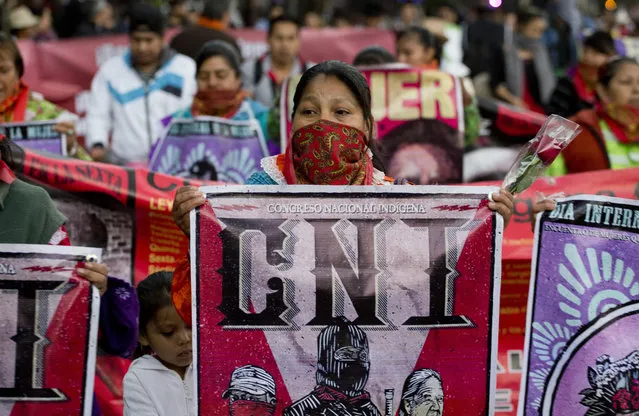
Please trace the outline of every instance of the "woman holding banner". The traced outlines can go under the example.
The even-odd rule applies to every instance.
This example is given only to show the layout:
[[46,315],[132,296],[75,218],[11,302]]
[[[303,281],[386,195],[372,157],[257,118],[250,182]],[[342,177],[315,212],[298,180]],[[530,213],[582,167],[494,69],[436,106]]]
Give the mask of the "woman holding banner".
[[[71,246],[64,224],[67,219],[59,212],[47,192],[41,188],[24,182],[17,178],[11,168],[13,148],[8,139],[0,134],[0,244],[28,244],[62,246]],[[133,352],[137,342],[137,317],[140,310],[134,288],[129,284],[120,279],[108,276],[109,268],[103,264],[88,261],[79,264],[76,273],[96,286],[101,296],[99,332],[99,346],[106,353],[114,356],[127,357]],[[73,340],[73,331],[82,331],[86,334],[86,328],[71,328],[63,334],[54,329],[46,335],[48,339],[59,344],[64,344],[66,340]],[[43,414],[36,403],[25,403],[15,406],[11,415],[26,414]],[[56,374],[64,376],[66,363],[62,361],[46,362],[47,374]],[[94,397],[93,406],[93,415],[100,415],[98,403]],[[64,316],[62,311],[54,316],[53,322],[63,322]]]
[[[206,43],[199,52],[196,61],[197,92],[193,100],[192,106],[173,115],[162,122],[164,126],[168,126],[172,120],[177,118],[188,119],[200,116],[214,116],[239,121],[254,119],[258,121],[264,135],[267,135],[267,125],[268,109],[261,104],[249,98],[246,91],[242,87],[241,64],[241,57],[232,45],[223,41],[216,40]],[[271,154],[278,150],[273,148]],[[272,146],[271,140],[266,141]]]
[[[371,94],[366,78],[355,68],[339,61],[328,61],[315,66],[304,73],[295,91],[293,109],[293,135],[284,154],[264,159],[262,163],[263,171],[256,174],[247,181],[248,185],[365,185],[388,186],[407,182],[387,177],[384,172],[384,167],[373,144],[374,130],[375,125],[371,108]],[[189,212],[207,202],[204,197],[195,187],[184,187],[178,191],[173,207],[173,218],[185,234],[189,236]],[[174,273],[173,288],[173,297],[176,308],[186,323],[191,322],[191,297],[189,264],[187,258]],[[512,195],[502,190],[499,194],[494,195],[489,207],[503,216],[507,224],[513,212],[514,200]]]
[[600,69],[596,91],[599,99],[595,109],[583,110],[572,119],[583,127],[582,131],[570,145],[563,151],[562,156],[551,166],[550,174],[557,175],[607,169],[621,169],[639,166],[639,62],[630,58],[615,58]]
[[25,123],[41,121],[58,121],[54,130],[66,136],[67,146],[67,152],[69,156],[85,160],[91,160],[90,156],[82,147],[78,145],[75,127],[78,117],[46,100],[39,94],[31,90],[21,79],[24,74],[24,63],[16,43],[9,37],[4,34],[0,34],[0,122],[9,123]]

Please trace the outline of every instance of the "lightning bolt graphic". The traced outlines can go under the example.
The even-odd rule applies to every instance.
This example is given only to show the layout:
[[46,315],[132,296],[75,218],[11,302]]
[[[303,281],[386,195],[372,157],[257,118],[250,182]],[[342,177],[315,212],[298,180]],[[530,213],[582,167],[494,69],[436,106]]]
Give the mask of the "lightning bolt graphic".
[[476,206],[464,205],[441,205],[443,206],[439,206],[432,208],[439,211],[455,211],[460,212],[474,210],[478,208]]
[[259,208],[260,207],[248,205],[224,205],[222,206],[211,207],[215,210],[219,210],[235,212],[251,211]]

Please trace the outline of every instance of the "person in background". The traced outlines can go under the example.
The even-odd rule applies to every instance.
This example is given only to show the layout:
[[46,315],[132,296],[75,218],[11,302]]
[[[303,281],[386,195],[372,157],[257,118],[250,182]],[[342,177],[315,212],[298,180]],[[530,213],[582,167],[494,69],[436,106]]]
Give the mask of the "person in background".
[[584,41],[579,64],[569,70],[567,76],[560,79],[547,107],[547,114],[555,114],[565,117],[570,117],[584,109],[591,108],[595,105],[596,97],[595,87],[598,81],[598,70],[617,54],[614,41],[608,32],[598,31],[588,37]]
[[39,32],[39,20],[31,11],[27,6],[17,6],[10,11],[10,24],[11,34],[18,39],[22,40],[27,39],[35,39]]
[[137,296],[140,304],[139,321],[139,344],[135,354],[136,358],[131,365],[123,381],[124,406],[124,416],[152,415],[159,416],[191,416],[195,414],[195,406],[194,375],[192,365],[192,329],[179,316],[172,302],[171,293],[172,273],[164,271],[151,274],[137,286]]
[[399,16],[394,25],[394,29],[397,31],[401,31],[413,26],[419,26],[424,19],[423,0],[403,0],[401,3]]
[[304,16],[304,27],[310,29],[318,30],[324,28],[324,20],[319,12],[311,10],[306,12]]
[[333,14],[332,21],[332,26],[339,29],[347,29],[353,27],[353,25],[350,14],[346,9],[336,9]]
[[[14,153],[19,150],[4,137],[0,135],[0,225],[0,244],[33,244],[57,246],[70,246],[71,242],[64,225],[67,220],[58,210],[49,195],[43,188],[29,184],[17,178],[11,167]],[[101,297],[100,306],[98,345],[105,353],[126,358],[130,356],[135,346],[138,332],[137,317],[139,306],[132,286],[120,279],[108,276],[109,268],[102,263],[84,262],[76,270],[77,275],[91,282],[99,291]],[[47,335],[48,339],[64,348],[71,335],[61,336],[57,331]],[[63,372],[65,363],[55,362],[46,371]],[[98,404],[94,397],[92,415],[97,416],[101,414]],[[29,404],[25,403],[22,414],[34,414],[38,413],[29,411]],[[58,316],[57,311],[52,320],[53,322],[62,320],[65,316]]]
[[[143,3],[137,3],[132,8],[130,18],[130,50],[125,55],[112,58],[101,67],[92,82],[90,103],[87,115],[87,130],[86,141],[93,159],[122,165],[134,162],[146,162],[152,145],[158,137],[160,121],[167,116],[189,105],[195,92],[195,65],[192,60],[165,47],[163,39],[164,31],[163,17],[158,9]],[[109,146],[109,135],[112,141]]]
[[544,42],[549,52],[553,66],[557,74],[563,74],[577,62],[577,43],[581,33],[581,17],[576,4],[577,0],[563,0],[550,2],[546,9],[549,17],[549,26],[544,35]]
[[172,0],[169,2],[170,10],[168,20],[168,26],[172,28],[179,28],[188,27],[197,22],[197,17],[191,11],[189,7],[189,0]]
[[273,153],[279,149],[267,137],[267,126],[268,108],[249,98],[247,92],[242,88],[241,65],[240,57],[232,45],[221,41],[213,41],[204,45],[196,59],[196,68],[197,91],[191,106],[176,113],[162,121],[164,127],[168,126],[172,118],[184,118],[188,119],[200,116],[212,116],[238,120],[256,119],[259,123]]
[[596,90],[599,100],[595,109],[582,110],[572,119],[583,127],[582,131],[562,153],[561,157],[550,168],[549,174],[558,175],[606,169],[621,169],[639,166],[639,63],[633,58],[614,58],[600,69]]
[[368,0],[362,3],[362,13],[364,17],[365,25],[366,28],[373,29],[386,30],[389,26],[386,20],[386,16],[383,4],[381,0]]
[[373,45],[363,49],[358,53],[354,59],[353,66],[359,67],[366,66],[375,66],[396,63],[397,61],[393,54],[381,46]]
[[241,50],[233,36],[228,33],[230,18],[230,0],[206,0],[202,13],[197,23],[193,26],[187,28],[173,38],[170,43],[170,47],[174,50],[195,60],[198,53],[205,43],[210,41],[219,40],[229,43],[242,55]]
[[274,2],[270,7],[266,16],[259,19],[256,23],[254,28],[258,30],[268,31],[270,26],[270,21],[284,15],[285,11],[284,5],[279,2]]
[[0,34],[0,122],[11,123],[23,123],[54,120],[58,122],[54,128],[58,132],[66,136],[67,148],[67,155],[90,161],[90,155],[77,143],[76,126],[79,118],[73,114],[44,99],[42,95],[31,90],[22,80],[25,71],[23,59],[15,42],[4,34]]
[[441,70],[459,77],[465,77],[469,75],[470,71],[463,62],[463,57],[464,30],[462,27],[463,17],[460,11],[449,2],[443,2],[436,11],[436,14],[444,24],[442,30],[441,37],[446,39],[443,45],[440,66]]
[[[366,78],[354,67],[339,61],[326,61],[311,68],[304,73],[295,91],[293,105],[292,135],[285,153],[264,159],[262,163],[263,171],[257,173],[246,182],[250,185],[346,185],[357,186],[362,185],[391,186],[395,184],[406,184],[405,180],[386,177],[383,164],[374,145],[375,124],[372,113],[371,94]],[[179,314],[187,323],[191,321],[190,267],[188,259],[180,263],[175,273],[172,287],[174,303]],[[174,220],[185,234],[189,235],[189,211],[207,202],[203,194],[195,187],[183,187],[177,192],[172,211]],[[514,197],[503,190],[494,195],[489,207],[502,215],[507,223],[513,212]],[[332,174],[332,166],[340,166],[339,175]],[[323,157],[319,160],[313,155],[318,153]]]
[[[412,67],[429,70],[443,70],[440,66],[443,50],[443,40],[425,28],[417,27],[412,27],[398,34],[397,39],[397,54],[399,62],[407,64]],[[462,81],[462,89],[464,110],[465,140],[466,146],[470,146],[478,137],[481,120],[478,107],[468,90]]]
[[527,109],[538,113],[545,114],[545,106],[549,101],[556,85],[556,78],[547,49],[541,41],[547,25],[543,14],[538,9],[532,8],[521,9],[518,15],[517,31],[514,36],[513,43],[505,45],[503,51],[497,51],[492,61],[491,82],[491,88],[495,96],[500,99],[520,108]]
[[111,34],[124,33],[125,29],[122,24],[118,24],[113,7],[109,1],[103,0],[98,0],[91,5],[89,19],[81,22],[76,31],[76,36],[97,36]]
[[254,99],[269,108],[274,105],[274,100],[278,95],[283,81],[290,76],[299,75],[308,69],[312,64],[304,61],[299,55],[301,47],[300,28],[296,20],[287,16],[281,16],[271,21],[267,40],[269,47],[269,51],[259,59],[247,61],[242,67],[245,88],[251,92]]
[[397,34],[397,53],[398,61],[417,68],[439,70],[443,52],[443,40],[425,28],[414,26]]
[[490,73],[493,64],[491,60],[486,58],[493,56],[497,48],[504,44],[505,32],[505,27],[498,14],[500,12],[487,5],[483,5],[476,8],[477,20],[473,22],[468,26],[466,36],[466,43],[464,53],[464,63],[470,70],[470,76],[474,78],[479,75]]

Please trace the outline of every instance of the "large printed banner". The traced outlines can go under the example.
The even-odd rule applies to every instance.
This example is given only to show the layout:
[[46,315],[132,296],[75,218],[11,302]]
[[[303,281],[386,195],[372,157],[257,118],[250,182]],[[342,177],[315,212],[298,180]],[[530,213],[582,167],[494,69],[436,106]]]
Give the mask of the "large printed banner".
[[27,148],[32,150],[43,151],[59,155],[66,155],[66,137],[52,128],[58,123],[49,121],[41,122],[19,123],[4,123],[0,124],[0,134],[4,135],[22,148]]
[[639,323],[639,255],[639,203],[631,200],[605,197],[585,196],[560,200],[556,210],[542,215],[537,226],[535,254],[533,261],[526,335],[526,367],[519,411],[519,415],[606,415],[637,414],[639,410],[639,339],[636,334]]
[[90,416],[92,412],[93,394],[100,301],[98,290],[87,281],[77,276],[75,272],[88,255],[95,255],[99,260],[102,250],[79,247],[59,247],[0,244],[0,303],[2,310],[0,321],[0,416],[44,415],[57,416]]
[[[464,117],[460,83],[458,79],[440,71],[422,70],[395,66],[361,69],[369,82],[372,98],[372,111],[376,124],[376,134],[384,163],[387,169],[386,173],[391,177],[407,179],[418,185],[462,183]],[[289,79],[283,88],[281,106],[281,145],[284,150],[291,135],[293,99],[300,76]]]
[[495,188],[401,187],[394,188],[301,186],[289,187],[203,187],[210,204],[191,216],[191,248],[193,271],[196,384],[198,414],[323,415],[394,415],[443,414],[486,415],[494,413],[495,382],[502,219],[487,209],[487,194]]
[[236,121],[213,117],[200,117],[193,120],[173,120],[156,146],[150,159],[149,170],[180,177],[196,178],[201,180],[240,184],[244,184],[249,177],[261,169],[260,164],[261,159],[269,155],[266,143],[259,124],[256,120],[244,121]]

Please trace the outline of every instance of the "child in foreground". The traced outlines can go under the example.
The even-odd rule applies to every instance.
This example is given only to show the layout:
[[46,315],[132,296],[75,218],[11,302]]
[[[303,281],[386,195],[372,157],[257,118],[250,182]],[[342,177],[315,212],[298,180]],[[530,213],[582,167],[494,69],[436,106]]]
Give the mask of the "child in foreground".
[[176,311],[171,298],[172,272],[159,272],[151,275],[139,284],[137,291],[140,304],[139,329],[139,343],[136,355],[137,359],[133,362],[123,381],[124,397],[124,416],[194,416],[192,353],[192,335],[191,328],[185,324]]

